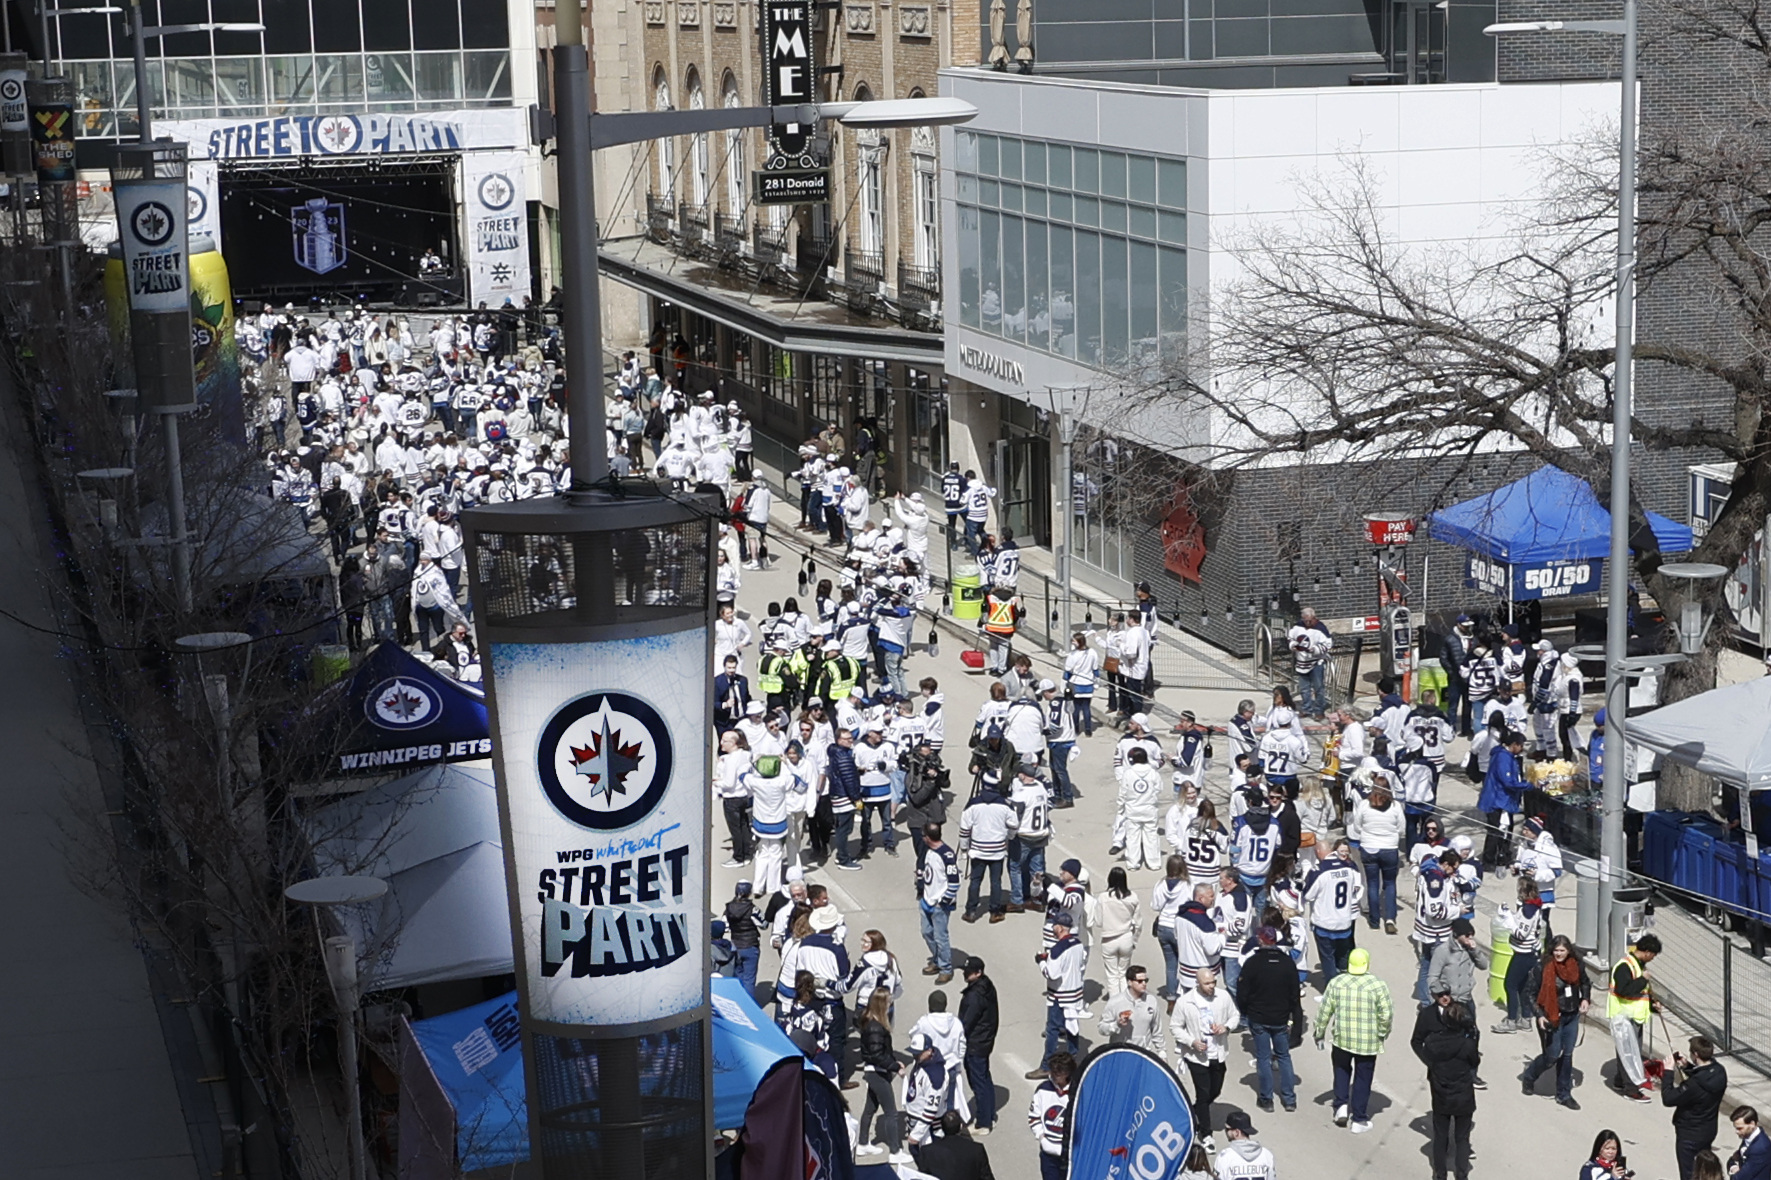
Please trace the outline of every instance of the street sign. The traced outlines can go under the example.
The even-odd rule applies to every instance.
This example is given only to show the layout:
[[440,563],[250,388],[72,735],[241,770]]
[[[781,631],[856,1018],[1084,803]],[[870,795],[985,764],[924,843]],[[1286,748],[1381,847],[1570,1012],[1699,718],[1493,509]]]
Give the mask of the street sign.
[[831,198],[830,173],[828,169],[784,169],[772,171],[760,171],[753,173],[755,201],[763,205],[774,205],[828,202]]
[[1416,521],[1405,514],[1393,513],[1373,513],[1363,517],[1367,539],[1372,545],[1405,545],[1411,541],[1416,529]]
[[[807,0],[772,0],[763,4],[759,26],[763,65],[763,102],[771,106],[813,103],[816,76],[815,37],[812,25],[812,4]],[[773,124],[767,133],[772,155],[809,165],[812,124]]]

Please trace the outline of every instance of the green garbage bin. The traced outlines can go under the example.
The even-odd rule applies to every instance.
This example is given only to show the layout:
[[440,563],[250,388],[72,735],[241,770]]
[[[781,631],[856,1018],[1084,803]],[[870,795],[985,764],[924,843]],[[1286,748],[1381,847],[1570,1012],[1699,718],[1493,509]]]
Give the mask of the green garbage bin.
[[1489,994],[1492,1001],[1503,1006],[1506,1002],[1505,980],[1514,952],[1508,931],[1497,924],[1492,928],[1491,954],[1492,958],[1489,976]]
[[954,619],[975,620],[981,617],[985,595],[981,582],[981,571],[976,564],[968,564],[956,567],[953,580],[951,613]]
[[310,659],[311,674],[315,687],[323,687],[339,680],[350,673],[350,654],[347,646],[339,644],[320,644],[313,647]]

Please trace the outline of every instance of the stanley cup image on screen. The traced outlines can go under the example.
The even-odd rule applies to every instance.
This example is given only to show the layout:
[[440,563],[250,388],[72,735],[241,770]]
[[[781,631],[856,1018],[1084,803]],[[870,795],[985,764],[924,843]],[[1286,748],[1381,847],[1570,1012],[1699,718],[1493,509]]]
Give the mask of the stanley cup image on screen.
[[652,484],[629,480],[619,497],[602,491],[480,508],[465,514],[474,609],[489,656],[488,690],[523,1021],[533,1155],[546,1177],[681,1177],[708,1175],[711,1111],[707,894],[713,505],[697,497],[666,497]]

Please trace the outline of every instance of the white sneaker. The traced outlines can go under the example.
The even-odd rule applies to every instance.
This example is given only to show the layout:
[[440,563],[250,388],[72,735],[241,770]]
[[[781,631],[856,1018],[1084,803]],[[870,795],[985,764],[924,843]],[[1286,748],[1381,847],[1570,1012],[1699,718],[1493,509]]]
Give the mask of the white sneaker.
[[735,859],[728,859],[722,863],[722,867],[730,869],[740,867],[747,862],[742,861]]
[[871,1143],[864,1146],[858,1147],[855,1152],[856,1157],[884,1154],[887,1149],[883,1145],[876,1143]]
[[993,1126],[973,1126],[970,1131],[971,1135],[975,1138],[982,1138],[987,1137],[993,1132]]
[[760,570],[761,567],[759,563],[755,561],[744,562],[742,568],[749,570]]
[[1372,1130],[1372,1123],[1369,1121],[1355,1121],[1351,1123],[1349,1130],[1354,1134],[1362,1134]]
[[906,1151],[902,1151],[888,1155],[888,1163],[895,1166],[910,1165],[914,1163],[914,1159],[910,1153]]
[[1346,1105],[1337,1105],[1334,1110],[1333,1121],[1336,1126],[1347,1126],[1349,1115],[1349,1107]]

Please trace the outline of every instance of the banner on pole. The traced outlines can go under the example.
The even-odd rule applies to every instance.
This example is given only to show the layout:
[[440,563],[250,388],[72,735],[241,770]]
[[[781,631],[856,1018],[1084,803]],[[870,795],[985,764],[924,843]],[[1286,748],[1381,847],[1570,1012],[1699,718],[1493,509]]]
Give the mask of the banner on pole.
[[1195,1137],[1190,1104],[1177,1076],[1158,1056],[1135,1046],[1114,1043],[1093,1051],[1082,1063],[1073,1082],[1065,1135],[1068,1180],[1177,1180]]

